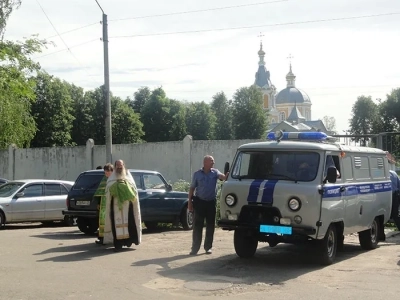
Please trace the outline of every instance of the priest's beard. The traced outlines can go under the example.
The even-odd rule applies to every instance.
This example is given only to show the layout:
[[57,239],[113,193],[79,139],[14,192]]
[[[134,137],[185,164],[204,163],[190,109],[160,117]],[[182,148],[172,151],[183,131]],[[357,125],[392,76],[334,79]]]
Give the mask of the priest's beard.
[[123,167],[121,168],[116,169],[116,179],[118,180],[122,180],[126,179],[126,169]]

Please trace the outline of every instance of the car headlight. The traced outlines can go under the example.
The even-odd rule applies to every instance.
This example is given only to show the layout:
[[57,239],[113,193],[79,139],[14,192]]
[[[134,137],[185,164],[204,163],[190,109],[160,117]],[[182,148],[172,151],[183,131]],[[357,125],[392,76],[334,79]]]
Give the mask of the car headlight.
[[231,207],[235,205],[237,201],[236,196],[232,194],[228,194],[225,199],[225,204],[226,202],[227,206]]
[[297,211],[300,210],[301,206],[301,201],[299,199],[295,198],[291,198],[290,200],[289,198],[288,205],[289,209],[293,211]]

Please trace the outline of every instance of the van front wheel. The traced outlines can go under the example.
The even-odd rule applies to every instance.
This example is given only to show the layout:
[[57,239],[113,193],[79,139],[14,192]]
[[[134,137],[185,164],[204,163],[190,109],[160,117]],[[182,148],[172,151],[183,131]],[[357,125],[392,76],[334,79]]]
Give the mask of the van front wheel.
[[333,263],[335,259],[336,255],[338,240],[336,226],[333,224],[331,224],[328,229],[325,236],[323,240],[317,241],[319,242],[320,260],[321,264],[325,265],[329,265]]
[[371,250],[377,248],[378,243],[379,239],[379,232],[380,228],[379,227],[380,225],[377,219],[373,219],[375,220],[372,223],[371,228],[367,230],[359,232],[359,239],[361,247],[366,250]]
[[234,235],[234,247],[237,255],[242,258],[248,258],[253,257],[255,253],[258,245],[258,241],[256,235],[252,232],[247,231],[249,230],[237,229],[236,228]]

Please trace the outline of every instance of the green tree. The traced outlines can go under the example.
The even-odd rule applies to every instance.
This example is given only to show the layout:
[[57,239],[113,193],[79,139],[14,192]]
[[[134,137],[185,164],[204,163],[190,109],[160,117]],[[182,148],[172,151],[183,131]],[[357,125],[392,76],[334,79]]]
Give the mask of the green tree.
[[[378,116],[378,106],[372,101],[371,96],[359,96],[357,100],[354,104],[352,108],[352,118],[348,121],[350,121],[350,134],[355,135],[364,135],[373,133],[373,125],[376,124]],[[356,142],[361,141],[365,147],[370,139],[367,137],[357,137],[352,139],[356,141]]]
[[117,97],[111,97],[112,119],[112,142],[115,144],[119,144],[140,143],[144,134],[142,129],[143,125],[139,118],[139,114],[135,113],[133,109],[126,103]]
[[186,121],[186,112],[185,105],[181,102],[176,100],[170,99],[170,109],[169,113],[171,122],[171,125],[169,133],[169,140],[172,141],[179,141],[183,139],[187,134]]
[[[378,104],[378,113],[377,118],[373,126],[373,131],[376,133],[383,133],[398,132],[400,128],[396,117],[399,112],[395,110],[400,108],[400,107],[396,108],[397,99],[400,99],[399,97],[400,90],[393,90],[391,94],[387,95],[387,100],[383,101]],[[383,134],[382,137],[382,144],[383,150],[386,150],[398,157],[400,154],[400,136],[396,135],[388,134]]]
[[[91,125],[82,133],[85,137],[89,137],[93,139],[96,144],[105,145],[105,102],[104,85],[103,85],[91,91],[86,91],[84,96],[84,100],[87,106],[90,110],[91,120]],[[110,99],[112,97],[110,94]]]
[[0,138],[0,148],[5,148],[13,143],[20,147],[28,147],[35,134],[36,128],[34,120],[30,113],[31,109],[31,105],[35,99],[35,81],[32,75],[40,69],[40,65],[32,61],[30,56],[35,53],[39,53],[46,42],[35,38],[31,38],[22,42],[0,41]]
[[244,87],[237,90],[233,97],[233,126],[236,139],[259,139],[264,137],[267,129],[267,113],[263,109],[263,97],[261,91],[255,85],[250,87]]
[[127,103],[136,113],[141,114],[141,112],[146,102],[150,99],[151,95],[151,90],[147,87],[140,87],[134,94],[134,98],[133,100],[128,97],[126,101]]
[[14,10],[19,8],[21,4],[21,0],[1,0],[0,3],[0,40],[3,40],[7,22],[9,17],[13,11]]
[[148,142],[160,142],[169,140],[170,131],[172,122],[170,118],[170,102],[165,93],[161,87],[152,91],[151,97],[144,105],[141,112],[141,118],[144,126],[145,136],[145,140]]
[[94,110],[94,101],[90,101],[90,97],[85,97],[84,89],[73,84],[68,84],[67,87],[71,98],[73,102],[73,115],[76,117],[73,121],[73,127],[71,133],[72,138],[73,142],[77,145],[85,145],[88,139],[93,137],[91,134],[93,130],[94,126],[94,122],[92,114]]
[[224,92],[220,92],[213,96],[213,99],[211,103],[211,107],[216,117],[215,130],[215,139],[220,140],[228,140],[233,139],[234,134],[232,128],[232,107],[226,96]]
[[73,102],[69,93],[67,83],[63,82],[59,79],[51,76],[43,71],[36,76],[36,100],[32,107],[32,114],[35,120],[37,126],[37,130],[34,138],[32,141],[32,147],[68,146],[73,145],[71,134],[74,119],[73,112]]
[[388,117],[392,118],[396,118],[397,124],[400,124],[400,88],[396,88],[398,89],[393,89],[390,94],[387,95],[387,100],[386,98],[384,109]]
[[192,135],[193,139],[198,140],[210,140],[214,139],[214,134],[215,124],[216,118],[209,105],[203,101],[201,102],[192,103],[187,106],[186,122],[188,134]]

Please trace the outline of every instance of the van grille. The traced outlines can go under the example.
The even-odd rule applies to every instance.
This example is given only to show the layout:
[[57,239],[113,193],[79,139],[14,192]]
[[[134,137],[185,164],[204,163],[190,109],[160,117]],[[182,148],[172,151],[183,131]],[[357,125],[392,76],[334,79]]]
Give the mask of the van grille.
[[260,224],[270,225],[279,223],[279,219],[281,218],[281,214],[279,210],[275,207],[271,207],[255,205],[246,205],[242,207],[241,212],[239,217],[239,221],[242,222],[259,225]]

